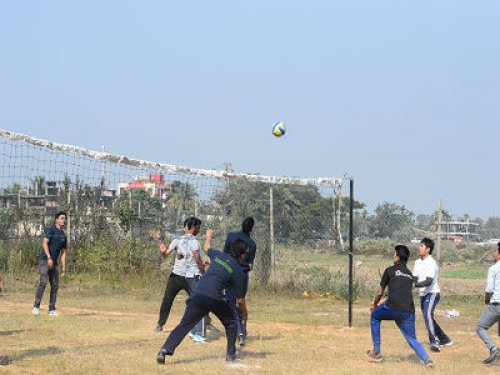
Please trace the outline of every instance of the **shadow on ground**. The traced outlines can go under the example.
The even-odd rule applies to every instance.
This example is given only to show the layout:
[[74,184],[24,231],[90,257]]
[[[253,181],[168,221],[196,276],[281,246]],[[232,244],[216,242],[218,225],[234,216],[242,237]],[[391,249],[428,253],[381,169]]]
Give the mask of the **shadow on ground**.
[[0,355],[0,366],[4,366],[12,364],[13,362],[22,360],[26,358],[33,357],[38,357],[42,356],[59,354],[65,351],[56,347],[49,347],[42,349],[29,349],[23,352],[15,354],[5,355]]

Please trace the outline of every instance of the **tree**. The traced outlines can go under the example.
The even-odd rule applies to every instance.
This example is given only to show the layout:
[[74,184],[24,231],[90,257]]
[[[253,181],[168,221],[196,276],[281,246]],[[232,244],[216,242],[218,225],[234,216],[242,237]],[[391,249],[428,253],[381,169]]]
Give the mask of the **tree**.
[[414,213],[402,206],[393,203],[385,202],[377,206],[374,217],[370,224],[370,232],[373,237],[378,238],[393,238],[397,239],[405,237],[411,229],[411,225],[413,221]]
[[170,184],[170,189],[167,194],[165,201],[167,207],[173,210],[174,216],[173,225],[175,229],[180,224],[181,225],[186,215],[195,214],[197,192],[194,187],[189,183],[176,180]]

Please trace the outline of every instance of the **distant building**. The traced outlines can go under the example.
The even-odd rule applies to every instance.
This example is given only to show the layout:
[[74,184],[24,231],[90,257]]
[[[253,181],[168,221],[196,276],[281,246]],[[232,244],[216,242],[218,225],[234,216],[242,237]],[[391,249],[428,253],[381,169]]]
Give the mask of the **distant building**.
[[160,197],[170,189],[170,185],[165,183],[163,175],[159,174],[152,174],[145,176],[139,176],[135,177],[133,181],[126,183],[118,183],[118,195],[121,195],[124,190],[139,189],[143,190],[149,193],[150,197],[158,196]]
[[441,239],[448,239],[458,241],[462,240],[467,241],[480,241],[479,230],[479,224],[467,221],[451,221],[449,222],[442,222],[440,225],[440,231],[439,231]]

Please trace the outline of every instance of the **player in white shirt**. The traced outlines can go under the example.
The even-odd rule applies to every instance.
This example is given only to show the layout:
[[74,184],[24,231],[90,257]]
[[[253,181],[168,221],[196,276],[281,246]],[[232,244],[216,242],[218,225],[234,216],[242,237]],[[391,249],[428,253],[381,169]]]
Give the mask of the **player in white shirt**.
[[500,321],[500,242],[499,242],[493,256],[495,264],[488,269],[487,284],[485,291],[485,296],[484,301],[488,306],[481,316],[476,328],[478,334],[490,351],[489,357],[484,360],[483,363],[488,364],[493,363],[496,359],[500,358],[500,349],[491,338],[487,331],[491,326]]
[[419,251],[420,259],[417,259],[414,266],[413,273],[415,280],[415,287],[419,288],[419,292],[421,303],[421,308],[426,326],[428,331],[431,351],[440,352],[440,346],[448,346],[452,345],[452,341],[441,328],[434,318],[434,311],[436,306],[440,300],[440,290],[438,281],[439,277],[439,267],[432,255],[434,247],[434,241],[428,238],[423,238],[420,242]]

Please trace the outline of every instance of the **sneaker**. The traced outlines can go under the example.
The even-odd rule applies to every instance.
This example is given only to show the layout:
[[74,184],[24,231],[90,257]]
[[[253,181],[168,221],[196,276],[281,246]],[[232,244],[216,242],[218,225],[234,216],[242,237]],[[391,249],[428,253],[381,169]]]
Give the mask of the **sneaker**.
[[34,307],[32,311],[32,314],[35,315],[40,315],[40,309],[38,307]]
[[163,326],[158,324],[157,324],[154,331],[155,332],[157,333],[162,332],[163,328]]
[[365,355],[367,358],[369,362],[377,362],[377,363],[382,361],[382,357],[380,353],[379,352],[377,353],[372,350],[367,350],[369,351],[366,351]]
[[165,361],[166,351],[163,349],[159,351],[156,358],[156,362],[159,364],[165,364]]
[[433,359],[427,358],[429,359],[426,359],[424,363],[425,367],[433,368],[434,364],[432,360]]
[[430,350],[433,352],[440,352],[440,347],[438,343],[436,342],[432,342],[430,345]]
[[490,356],[484,360],[483,361],[484,364],[490,364],[496,360],[498,358],[500,358],[500,348],[495,348],[490,351]]
[[238,335],[238,341],[240,346],[245,346],[246,342],[246,338],[243,334],[239,334],[241,335]]
[[206,342],[206,338],[200,335],[191,332],[190,331],[189,336],[193,341],[198,342]]
[[54,317],[60,316],[59,315],[59,314],[56,310],[53,310],[49,311],[48,315]]
[[440,341],[439,344],[441,346],[452,346],[453,344],[453,342],[450,338],[449,341],[443,342]]

